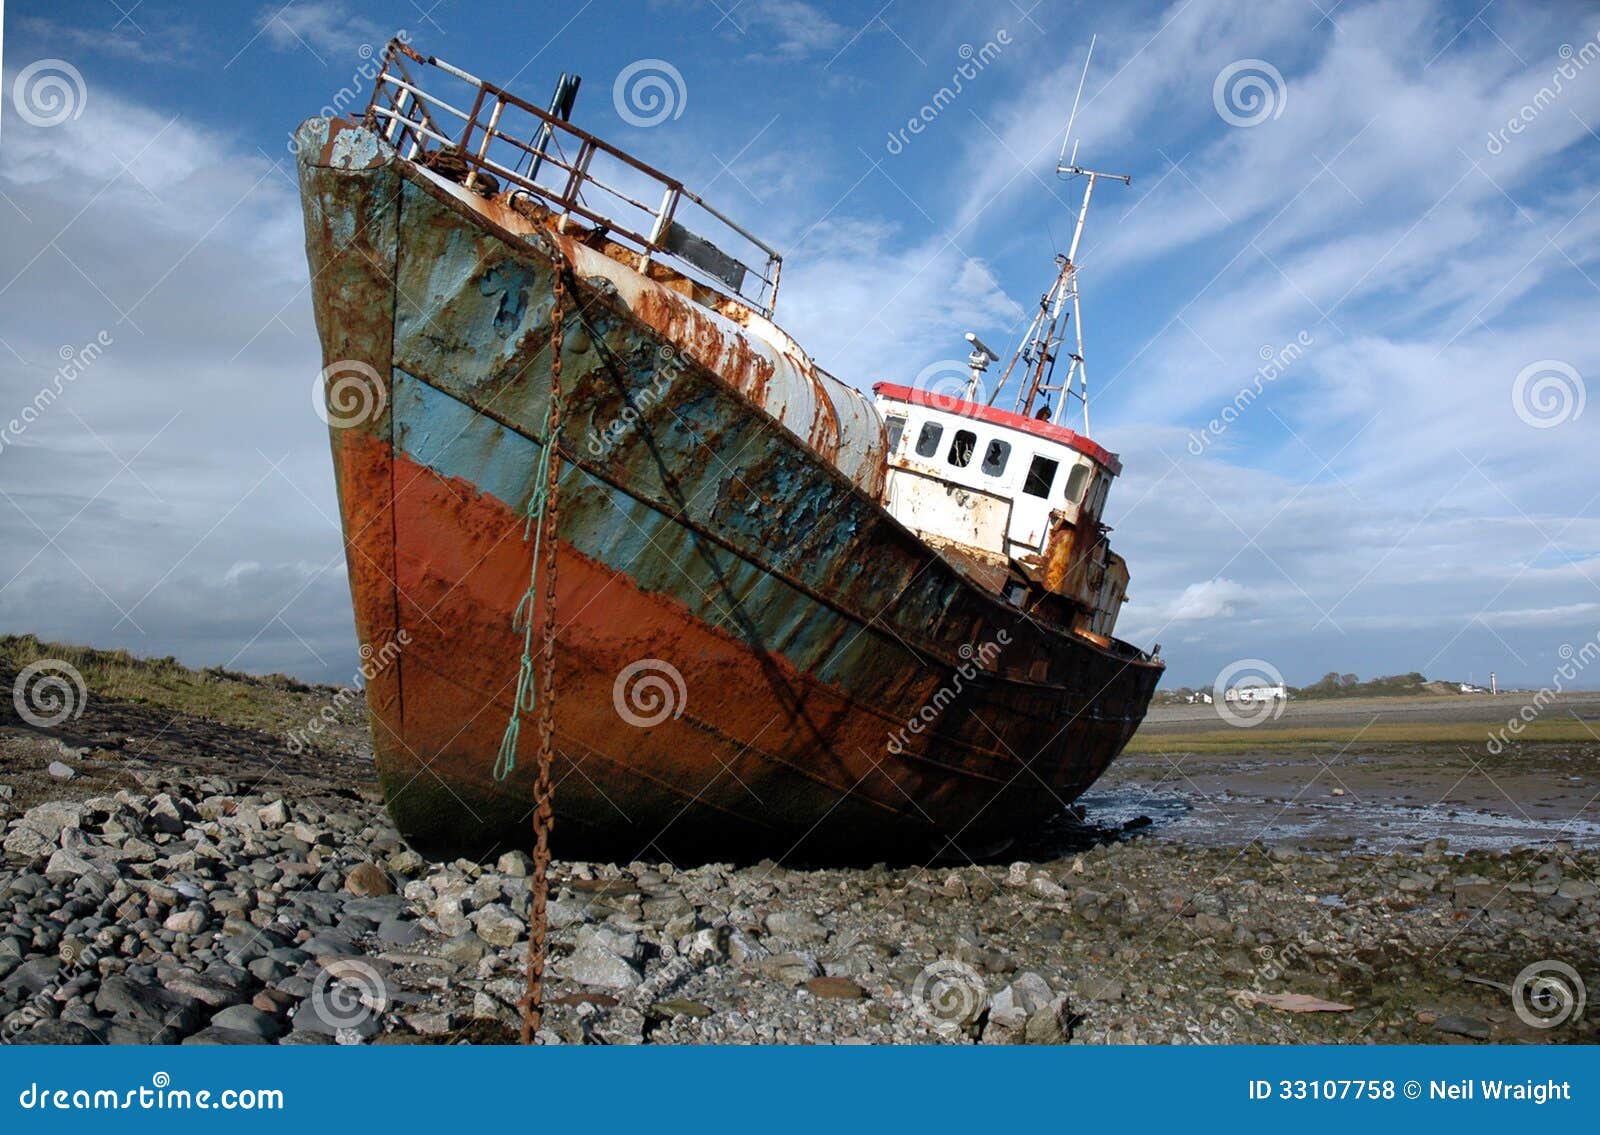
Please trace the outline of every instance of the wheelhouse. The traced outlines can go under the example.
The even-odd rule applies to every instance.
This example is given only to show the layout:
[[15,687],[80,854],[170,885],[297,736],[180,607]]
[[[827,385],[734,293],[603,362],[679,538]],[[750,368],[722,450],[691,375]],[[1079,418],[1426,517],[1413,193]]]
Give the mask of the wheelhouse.
[[1127,570],[1121,558],[1110,550],[1101,518],[1112,480],[1122,471],[1118,457],[1086,437],[1056,423],[941,394],[892,383],[880,383],[873,387],[888,436],[885,506],[899,520],[977,579],[1018,606],[1063,608],[1074,628],[1091,636],[1109,638],[1127,591]]

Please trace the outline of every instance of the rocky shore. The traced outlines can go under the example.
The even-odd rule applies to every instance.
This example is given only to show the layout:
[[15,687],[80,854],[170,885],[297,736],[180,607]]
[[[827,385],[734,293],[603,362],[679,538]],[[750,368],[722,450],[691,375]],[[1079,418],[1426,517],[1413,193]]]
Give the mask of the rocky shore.
[[[1600,853],[1561,845],[1456,855],[1439,841],[1379,853],[1350,847],[1191,847],[1150,837],[1114,839],[1035,861],[958,866],[807,870],[775,865],[557,864],[546,1043],[909,1043],[1596,1042],[1596,1014],[1560,1000],[1564,972],[1592,975],[1600,937]],[[285,790],[253,777],[206,776],[163,767],[84,777],[65,751],[54,774],[0,787],[0,1034],[7,1043],[488,1043],[513,1041],[522,990],[528,860],[518,852],[488,863],[428,863],[401,843],[368,785]],[[1519,1005],[1516,978],[1536,965],[1546,977],[1524,981]]]

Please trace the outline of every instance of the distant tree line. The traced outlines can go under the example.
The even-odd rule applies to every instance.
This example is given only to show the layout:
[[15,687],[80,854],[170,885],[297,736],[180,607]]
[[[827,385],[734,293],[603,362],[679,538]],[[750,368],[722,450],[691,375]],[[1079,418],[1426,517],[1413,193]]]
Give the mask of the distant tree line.
[[[1303,687],[1289,687],[1290,698],[1319,699],[1365,697],[1400,696],[1445,692],[1436,684],[1429,682],[1422,673],[1413,671],[1405,674],[1385,676],[1363,681],[1354,673],[1329,672],[1316,682]],[[1199,695],[1213,693],[1209,688],[1197,689],[1185,686],[1172,690],[1159,690],[1154,699],[1154,704],[1178,704],[1195,701]]]
[[1383,696],[1399,696],[1432,692],[1428,688],[1428,680],[1419,672],[1379,677],[1363,682],[1356,674],[1329,672],[1317,682],[1293,691],[1296,697],[1311,699],[1326,698]]

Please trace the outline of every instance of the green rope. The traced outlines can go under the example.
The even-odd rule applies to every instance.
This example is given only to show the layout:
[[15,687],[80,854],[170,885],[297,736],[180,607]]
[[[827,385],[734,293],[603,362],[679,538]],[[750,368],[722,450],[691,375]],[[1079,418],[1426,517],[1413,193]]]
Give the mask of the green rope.
[[496,781],[504,781],[515,768],[522,714],[533,712],[536,706],[536,689],[533,652],[534,626],[533,615],[537,597],[541,552],[548,501],[549,463],[558,459],[556,443],[550,432],[552,403],[547,403],[542,432],[545,442],[534,490],[525,509],[524,543],[532,539],[533,553],[529,584],[514,613],[512,623],[514,630],[522,631],[523,641],[514,703],[492,773]]

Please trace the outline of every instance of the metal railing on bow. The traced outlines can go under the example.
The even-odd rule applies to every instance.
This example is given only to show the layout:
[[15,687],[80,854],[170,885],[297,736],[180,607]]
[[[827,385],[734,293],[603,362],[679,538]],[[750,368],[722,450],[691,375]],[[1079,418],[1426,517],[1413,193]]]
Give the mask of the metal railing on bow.
[[[530,195],[553,213],[562,232],[582,224],[638,253],[640,270],[647,272],[653,259],[770,317],[775,303],[781,267],[781,254],[676,180],[558,116],[434,56],[425,56],[395,39],[387,46],[364,120],[408,160],[438,169],[447,154],[469,189],[501,188]],[[413,76],[406,61],[429,68],[429,89]]]

